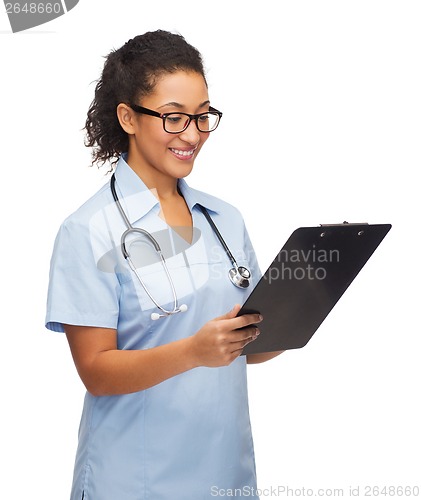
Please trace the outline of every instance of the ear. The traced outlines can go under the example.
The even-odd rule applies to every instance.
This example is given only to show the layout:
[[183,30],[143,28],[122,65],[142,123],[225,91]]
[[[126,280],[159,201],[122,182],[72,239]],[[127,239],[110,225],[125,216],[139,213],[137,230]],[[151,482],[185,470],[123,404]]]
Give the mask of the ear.
[[132,135],[135,133],[135,124],[136,114],[127,104],[121,103],[117,105],[117,116],[120,124],[123,129],[127,134]]

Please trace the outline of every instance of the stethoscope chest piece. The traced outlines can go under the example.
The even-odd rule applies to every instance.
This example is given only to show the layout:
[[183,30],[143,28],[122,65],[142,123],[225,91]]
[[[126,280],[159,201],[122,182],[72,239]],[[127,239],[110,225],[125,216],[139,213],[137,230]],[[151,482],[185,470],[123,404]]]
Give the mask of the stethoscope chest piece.
[[229,277],[232,283],[236,286],[240,288],[247,288],[250,284],[251,272],[246,268],[242,266],[236,268],[236,267],[232,268],[229,272]]

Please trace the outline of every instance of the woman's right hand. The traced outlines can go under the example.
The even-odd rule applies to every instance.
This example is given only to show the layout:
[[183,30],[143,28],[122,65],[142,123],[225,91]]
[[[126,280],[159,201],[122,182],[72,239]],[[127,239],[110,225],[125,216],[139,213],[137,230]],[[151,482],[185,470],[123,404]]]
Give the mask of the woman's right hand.
[[192,355],[194,356],[197,366],[216,367],[229,365],[235,359],[242,354],[243,348],[250,342],[256,339],[260,332],[255,325],[264,319],[258,314],[249,314],[238,316],[237,315],[242,306],[236,305],[233,309],[224,315],[207,322],[195,335],[191,337],[192,347]]

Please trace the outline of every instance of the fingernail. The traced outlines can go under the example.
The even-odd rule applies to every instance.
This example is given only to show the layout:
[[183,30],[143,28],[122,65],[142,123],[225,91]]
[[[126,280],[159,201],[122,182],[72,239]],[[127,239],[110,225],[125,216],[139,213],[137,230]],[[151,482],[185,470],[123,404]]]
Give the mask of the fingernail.
[[255,333],[256,337],[260,334],[260,330],[257,328],[256,327]]
[[261,315],[259,315],[259,320],[262,321],[263,320],[263,316]]

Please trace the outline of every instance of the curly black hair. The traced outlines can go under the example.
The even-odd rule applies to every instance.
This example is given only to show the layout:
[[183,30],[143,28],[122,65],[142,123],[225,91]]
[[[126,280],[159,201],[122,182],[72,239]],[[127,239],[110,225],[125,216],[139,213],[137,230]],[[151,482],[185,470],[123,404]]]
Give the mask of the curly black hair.
[[95,87],[95,96],[89,108],[85,125],[86,135],[85,146],[93,148],[92,155],[92,163],[103,164],[109,161],[113,164],[117,162],[119,156],[128,149],[128,135],[121,127],[117,117],[116,109],[119,103],[128,103],[136,102],[152,92],[159,77],[167,73],[172,73],[179,70],[193,71],[202,75],[206,82],[204,67],[201,55],[196,48],[187,43],[181,35],[159,30],[137,36],[124,44],[121,48],[111,51],[106,58],[102,74]]

